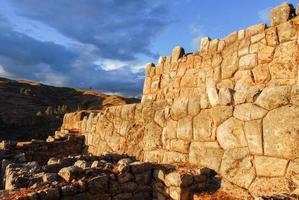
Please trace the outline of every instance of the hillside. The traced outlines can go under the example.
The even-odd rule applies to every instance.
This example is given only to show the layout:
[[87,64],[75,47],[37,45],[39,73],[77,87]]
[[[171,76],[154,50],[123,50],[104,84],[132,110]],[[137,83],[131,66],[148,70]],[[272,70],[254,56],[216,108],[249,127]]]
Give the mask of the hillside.
[[43,139],[54,132],[57,128],[61,126],[63,115],[68,112],[90,109],[102,109],[109,106],[117,105],[121,105],[129,103],[134,103],[139,101],[139,99],[108,95],[99,92],[62,87],[55,87],[29,81],[19,80],[11,80],[0,77],[0,139],[16,139],[20,140],[36,138]]

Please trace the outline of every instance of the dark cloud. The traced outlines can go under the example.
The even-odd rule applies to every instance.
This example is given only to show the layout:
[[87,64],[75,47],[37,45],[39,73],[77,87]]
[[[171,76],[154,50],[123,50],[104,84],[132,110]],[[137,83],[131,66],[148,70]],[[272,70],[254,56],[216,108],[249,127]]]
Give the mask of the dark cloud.
[[[19,32],[13,28],[11,24],[4,18],[0,14],[0,69],[14,78],[20,79],[28,79],[42,82],[50,84],[86,88],[91,88],[106,92],[119,93],[132,96],[138,95],[142,92],[144,71],[137,73],[133,71],[131,64],[137,64],[136,56],[139,54],[157,58],[156,54],[150,50],[150,45],[152,40],[155,36],[167,23],[164,19],[164,15],[165,11],[163,5],[153,3],[149,4],[144,0],[132,1],[134,0],[83,0],[79,0],[75,2],[70,0],[64,0],[42,1],[36,0],[14,1],[9,2],[17,9],[18,15],[27,18],[40,22],[53,28],[67,37],[77,42],[76,43],[66,46],[50,42],[42,41],[30,36],[24,32]],[[125,64],[120,69],[108,70],[96,62],[103,60],[116,60]]]
[[102,57],[106,58],[122,60],[134,60],[137,53],[149,56],[157,56],[149,48],[151,41],[158,31],[162,29],[168,23],[165,19],[165,10],[162,4],[154,4],[154,1],[138,0],[80,0],[76,1],[68,0],[55,0],[51,1],[29,0],[21,1],[13,0],[14,4],[20,9],[20,14],[29,18],[40,21],[58,30],[66,36],[72,38],[85,44],[94,44],[97,48],[96,52]]

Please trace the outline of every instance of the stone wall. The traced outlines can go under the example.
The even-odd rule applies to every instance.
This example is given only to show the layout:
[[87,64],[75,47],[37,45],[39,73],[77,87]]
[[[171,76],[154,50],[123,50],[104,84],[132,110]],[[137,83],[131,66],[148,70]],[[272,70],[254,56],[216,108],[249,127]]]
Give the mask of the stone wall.
[[204,38],[201,42],[201,51],[190,54],[185,54],[183,48],[177,47],[173,50],[172,56],[162,57],[157,65],[151,64],[147,65],[142,103],[108,108],[103,111],[77,112],[65,115],[62,131],[75,130],[84,135],[90,152],[97,155],[107,152],[112,152],[134,156],[141,160],[162,163],[185,165],[191,165],[195,167],[207,167],[215,170],[223,177],[222,188],[243,197],[299,192],[299,102],[298,63],[299,53],[298,48],[299,16],[295,16],[293,7],[288,4],[283,4],[271,11],[271,27],[260,24],[232,33],[224,39],[214,39]]

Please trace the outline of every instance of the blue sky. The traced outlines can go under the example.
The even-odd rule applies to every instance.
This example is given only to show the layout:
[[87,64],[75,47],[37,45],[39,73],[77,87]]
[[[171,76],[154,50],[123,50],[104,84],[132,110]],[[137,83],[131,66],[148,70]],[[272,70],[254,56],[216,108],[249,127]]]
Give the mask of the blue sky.
[[[188,52],[198,51],[200,38],[206,36],[213,38],[221,38],[234,31],[239,30],[258,23],[265,22],[269,24],[268,17],[270,9],[285,1],[278,0],[204,0],[174,0],[170,1],[160,0],[46,0],[0,0],[0,76],[16,79],[28,79],[58,86],[89,88],[109,93],[116,93],[131,96],[140,95],[142,91],[145,65],[148,62],[156,62],[160,55],[170,55],[172,49],[179,44]],[[299,0],[288,1],[296,6]]]

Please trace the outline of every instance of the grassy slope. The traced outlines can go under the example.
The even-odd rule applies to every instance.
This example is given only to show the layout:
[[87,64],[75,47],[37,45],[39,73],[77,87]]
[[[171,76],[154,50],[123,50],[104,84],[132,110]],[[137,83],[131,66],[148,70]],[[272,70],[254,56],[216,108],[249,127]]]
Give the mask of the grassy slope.
[[61,124],[63,116],[63,113],[68,112],[85,109],[101,109],[110,106],[139,102],[139,99],[108,95],[98,92],[87,90],[83,90],[71,88],[49,86],[29,81],[17,80],[11,80],[3,78],[0,78],[0,139],[21,139],[44,138],[53,133],[53,131],[57,130]]

